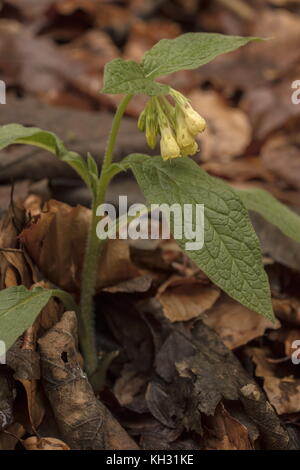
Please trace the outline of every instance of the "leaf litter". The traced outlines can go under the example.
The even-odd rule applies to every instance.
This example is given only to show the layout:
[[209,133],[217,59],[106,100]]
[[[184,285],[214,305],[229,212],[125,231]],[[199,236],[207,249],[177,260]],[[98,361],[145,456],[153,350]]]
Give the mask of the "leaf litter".
[[[255,223],[263,248],[277,322],[273,324],[223,295],[193,263],[189,262],[173,241],[156,241],[155,245],[112,241],[100,261],[96,297],[97,343],[104,374],[95,393],[83,372],[82,358],[78,350],[76,317],[58,301],[51,299],[36,320],[8,352],[7,365],[0,365],[0,449],[66,450],[70,448],[125,449],[275,449],[300,448],[299,371],[291,361],[294,340],[300,339],[299,247],[284,236],[280,236],[257,217]],[[2,52],[0,65],[8,85],[8,115],[0,117],[1,124],[18,120],[26,125],[38,124],[66,138],[77,152],[95,154],[100,165],[111,117],[109,112],[117,106],[118,98],[99,95],[105,61],[120,57],[137,60],[162,37],[172,38],[187,30],[217,30],[223,33],[277,37],[263,44],[253,44],[195,71],[178,72],[168,79],[168,83],[184,91],[209,122],[209,131],[200,142],[201,152],[196,161],[211,174],[224,178],[233,185],[250,185],[269,190],[282,201],[299,211],[299,107],[291,104],[290,83],[299,77],[299,9],[293,1],[249,2],[248,10],[231,8],[223,1],[201,6],[196,2],[166,1],[154,8],[152,2],[131,1],[127,4],[100,7],[91,1],[48,0],[41,2],[6,0],[0,22],[0,51],[5,51],[8,43],[16,60],[12,61]],[[2,152],[0,167],[0,288],[24,285],[28,288],[38,285],[64,288],[78,298],[83,254],[90,212],[85,206],[91,202],[73,173],[42,150],[28,153],[21,147]],[[138,99],[130,105],[117,150],[117,159],[133,151],[144,151],[144,143],[129,117],[137,117],[144,102]],[[129,185],[125,175],[116,182],[115,192],[122,194]],[[141,193],[131,185],[133,203],[141,200]],[[10,179],[16,180],[13,199],[10,193]],[[44,180],[42,192],[31,182]]]

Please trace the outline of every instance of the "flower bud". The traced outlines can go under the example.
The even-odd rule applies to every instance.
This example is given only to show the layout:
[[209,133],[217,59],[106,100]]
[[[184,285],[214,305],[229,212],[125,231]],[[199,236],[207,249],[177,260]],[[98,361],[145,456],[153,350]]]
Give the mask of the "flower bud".
[[140,131],[143,132],[145,131],[146,123],[146,109],[145,109],[140,113],[137,126]]
[[147,142],[150,148],[154,149],[156,145],[157,130],[158,132],[157,126],[155,120],[152,116],[147,116],[146,121],[146,136]]

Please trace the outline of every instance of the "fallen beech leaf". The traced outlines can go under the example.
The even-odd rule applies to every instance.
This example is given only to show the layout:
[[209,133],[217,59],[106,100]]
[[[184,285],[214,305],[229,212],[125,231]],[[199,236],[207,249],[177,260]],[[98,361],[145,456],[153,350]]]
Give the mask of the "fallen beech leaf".
[[160,39],[171,39],[175,38],[181,34],[181,29],[179,25],[174,22],[167,20],[161,20],[143,21],[140,19],[135,21],[130,30],[130,33],[124,51],[124,58],[140,62],[142,59],[144,54],[156,44]]
[[17,340],[17,341],[10,349],[7,354],[7,363],[14,371],[14,379],[20,382],[24,388],[26,395],[26,404],[24,403],[25,413],[24,410],[18,420],[26,429],[29,432],[35,431],[41,423],[45,412],[45,407],[44,398],[39,380],[40,378],[39,355],[35,350],[36,346],[35,330],[32,326],[24,333],[24,337]]
[[[288,184],[300,190],[300,154],[299,145],[300,143],[299,132],[290,135],[288,134],[280,134],[270,138],[263,147],[261,155],[266,167],[282,180],[283,180]],[[297,105],[293,107],[298,109]]]
[[291,121],[298,122],[300,114],[299,106],[295,105],[291,100],[292,92],[291,84],[299,78],[300,66],[282,80],[273,84],[269,84],[259,88],[255,88],[247,93],[241,104],[241,108],[246,112],[253,127],[254,138],[258,140],[262,141],[272,133],[281,130],[284,126],[289,127]]
[[300,341],[300,329],[289,329],[289,330],[281,328],[280,330],[273,332],[270,333],[269,338],[273,341],[277,341],[284,344],[284,348],[285,356],[287,357],[291,357],[292,353],[296,351],[297,348],[293,347],[293,342],[296,341]]
[[187,321],[199,316],[212,307],[218,298],[220,294],[219,290],[213,287],[204,285],[198,280],[190,278],[172,277],[160,287],[156,296],[162,305],[165,316],[172,322],[183,321]]
[[194,91],[189,96],[195,110],[201,114],[206,120],[208,124],[207,128],[199,138],[202,160],[216,159],[222,161],[227,161],[237,156],[241,155],[249,144],[251,139],[251,127],[246,114],[239,109],[230,107],[222,97],[214,91]]
[[266,168],[260,157],[244,157],[241,159],[237,159],[227,162],[220,162],[210,161],[202,165],[202,168],[212,175],[234,181],[234,184],[241,182],[252,180],[263,180],[267,182],[273,182],[275,178],[270,169],[266,169]]
[[[141,392],[145,387],[147,383],[148,379],[147,375],[141,372],[137,372],[134,367],[130,364],[125,364],[121,372],[121,374],[117,379],[114,385],[113,391],[120,405],[137,412],[145,412],[147,411]],[[143,409],[140,407],[144,405]]]
[[5,431],[0,432],[0,450],[14,450],[19,441],[27,431],[25,429],[20,423],[16,422],[8,426]]
[[253,339],[261,336],[265,333],[266,329],[276,329],[280,328],[280,324],[278,320],[274,323],[258,314],[252,311],[233,300],[223,296],[217,304],[213,306],[203,319],[204,323],[216,331],[220,336],[226,346],[230,349],[234,349],[247,343]]
[[253,450],[253,445],[250,440],[249,433],[246,427],[235,418],[231,416],[222,403],[220,403],[216,409],[214,416],[205,418],[204,449],[207,450]]
[[293,325],[300,326],[300,304],[299,300],[295,298],[279,299],[273,298],[272,300],[274,311],[277,317],[285,322],[289,323]]
[[26,450],[48,450],[46,451],[53,450],[70,450],[70,447],[62,441],[56,438],[32,436],[22,441],[22,443]]
[[139,293],[148,291],[150,289],[152,282],[152,277],[148,275],[143,275],[145,276],[136,277],[136,278],[121,282],[111,287],[102,288],[104,292],[115,293]]
[[220,56],[211,63],[202,67],[200,73],[204,80],[210,80],[217,86],[221,86],[232,91],[237,89],[244,90],[257,89],[262,86],[265,86],[266,82],[271,82],[285,75],[294,65],[299,63],[300,53],[299,49],[294,46],[299,43],[300,37],[300,21],[298,16],[284,9],[265,9],[256,16],[255,20],[247,31],[247,34],[271,39],[258,44],[254,43],[248,46],[246,50],[241,49],[232,53],[227,56]]
[[280,366],[267,360],[271,353],[268,349],[264,348],[265,349],[252,348],[250,351],[251,356],[256,366],[256,377],[262,377],[264,381],[263,387],[267,395],[270,402],[274,407],[279,415],[292,413],[296,413],[300,411],[300,380],[292,376],[282,376],[282,372],[279,377],[275,375]]
[[73,449],[86,449],[136,450],[139,448],[119,424],[111,415],[107,408],[96,398],[90,385],[78,362],[76,346],[77,342],[77,324],[75,312],[65,312],[61,320],[39,340],[42,369],[42,376],[45,392],[50,402],[59,428],[64,441]]
[[[79,292],[81,284],[81,274],[88,226],[91,214],[90,210],[82,206],[72,207],[68,205],[51,199],[45,205],[39,217],[21,232],[20,238],[33,261],[51,282],[70,292]],[[108,240],[99,261],[99,269],[96,287],[97,291],[104,287],[112,286],[119,283],[139,276],[140,272],[133,264],[130,259],[129,247],[125,240]]]

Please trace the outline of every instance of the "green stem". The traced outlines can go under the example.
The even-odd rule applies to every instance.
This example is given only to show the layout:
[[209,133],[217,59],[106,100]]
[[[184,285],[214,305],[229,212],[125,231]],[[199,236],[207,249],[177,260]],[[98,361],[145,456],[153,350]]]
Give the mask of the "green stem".
[[99,180],[97,194],[93,197],[92,212],[92,218],[89,229],[82,276],[81,305],[79,317],[79,337],[81,349],[84,357],[86,371],[90,377],[97,369],[98,361],[94,325],[94,309],[93,300],[97,275],[99,256],[103,245],[103,241],[99,240],[96,233],[97,220],[96,211],[97,207],[102,204],[105,200],[106,191],[110,181],[111,177],[108,171],[111,165],[117,136],[123,115],[128,104],[133,95],[126,95],[123,99],[118,108],[114,117],[111,130],[109,137]]

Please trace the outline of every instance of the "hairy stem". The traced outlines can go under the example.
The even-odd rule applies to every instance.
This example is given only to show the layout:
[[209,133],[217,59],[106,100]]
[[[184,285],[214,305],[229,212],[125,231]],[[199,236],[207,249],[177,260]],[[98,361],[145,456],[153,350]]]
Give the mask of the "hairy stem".
[[112,160],[117,136],[123,115],[128,104],[133,95],[126,95],[123,99],[118,108],[114,117],[101,171],[99,181],[97,194],[93,197],[92,214],[92,218],[89,229],[86,248],[82,277],[81,303],[79,317],[79,337],[81,349],[84,357],[86,371],[90,377],[96,371],[98,362],[94,325],[94,309],[93,300],[97,275],[99,257],[104,241],[98,239],[96,232],[97,220],[96,211],[98,206],[104,202],[107,188],[111,178],[108,173]]

